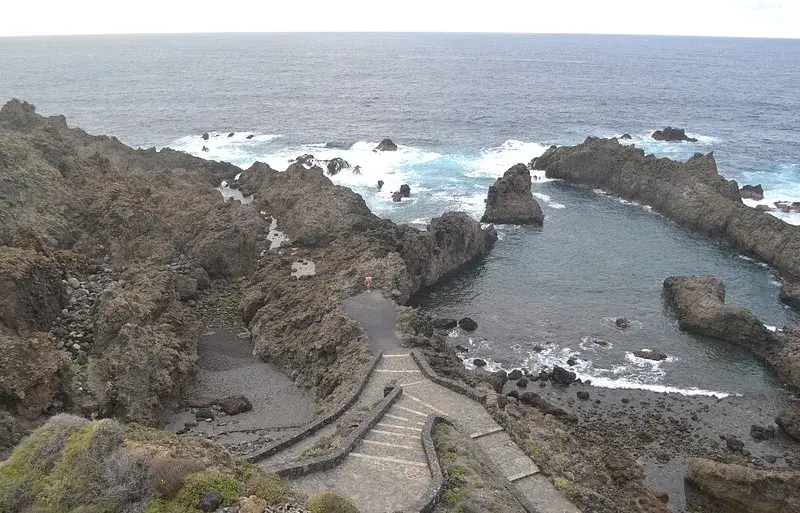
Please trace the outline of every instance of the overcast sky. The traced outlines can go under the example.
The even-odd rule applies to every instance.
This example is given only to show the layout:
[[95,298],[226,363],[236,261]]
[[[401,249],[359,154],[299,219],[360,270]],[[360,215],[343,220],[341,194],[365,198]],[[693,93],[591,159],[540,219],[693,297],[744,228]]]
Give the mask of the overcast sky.
[[131,2],[118,2],[111,0],[11,0],[3,5],[0,20],[0,36],[74,34],[218,32],[329,31],[408,31],[650,34],[800,38],[800,0],[639,0],[634,2],[587,0],[401,0],[395,2],[383,0],[237,0],[190,0],[139,0]]

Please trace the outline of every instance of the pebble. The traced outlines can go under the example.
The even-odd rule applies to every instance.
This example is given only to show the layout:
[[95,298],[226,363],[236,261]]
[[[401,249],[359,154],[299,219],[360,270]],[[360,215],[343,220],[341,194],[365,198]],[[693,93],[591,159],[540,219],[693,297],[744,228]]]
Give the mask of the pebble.
[[72,277],[68,279],[68,285],[74,289],[76,289],[80,288],[80,282],[76,278]]
[[73,350],[78,351],[82,348],[81,347],[80,344],[75,343],[71,346]]

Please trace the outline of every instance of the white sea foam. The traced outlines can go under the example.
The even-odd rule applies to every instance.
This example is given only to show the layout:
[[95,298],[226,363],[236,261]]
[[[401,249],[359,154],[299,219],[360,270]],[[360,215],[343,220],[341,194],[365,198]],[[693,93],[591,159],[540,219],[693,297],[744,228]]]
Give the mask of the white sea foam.
[[[203,140],[199,135],[186,136],[178,139],[167,145],[173,149],[183,151],[202,158],[229,162],[244,169],[248,167],[257,160],[257,156],[265,144],[274,141],[282,136],[277,134],[262,134],[251,132],[234,132],[234,136],[228,138],[228,133],[210,132],[208,141]],[[253,135],[250,139],[246,139],[249,135]],[[208,150],[203,152],[204,146]]]
[[250,204],[253,200],[252,194],[251,196],[244,196],[241,191],[237,189],[233,189],[228,186],[226,182],[223,181],[221,185],[217,189],[221,194],[226,201],[231,200],[229,199],[237,200],[243,204]]
[[553,202],[550,196],[546,194],[534,192],[533,196],[541,200],[548,206],[555,209],[562,209],[566,206],[560,203]]
[[[775,210],[775,202],[787,202],[792,203],[800,200],[797,196],[778,192],[769,191],[765,191],[763,200],[743,199],[742,201],[747,205],[754,208],[759,205],[765,205]],[[778,218],[791,225],[800,226],[800,213],[793,212],[788,213],[777,210],[768,211],[768,213]]]
[[[520,163],[527,164],[534,158],[542,155],[547,147],[537,143],[514,140],[508,140],[499,146],[482,150],[477,158],[472,158],[462,162],[465,169],[465,175],[469,177],[498,177],[515,164]],[[534,174],[538,179],[533,182],[552,181],[544,177],[544,172],[538,172]]]

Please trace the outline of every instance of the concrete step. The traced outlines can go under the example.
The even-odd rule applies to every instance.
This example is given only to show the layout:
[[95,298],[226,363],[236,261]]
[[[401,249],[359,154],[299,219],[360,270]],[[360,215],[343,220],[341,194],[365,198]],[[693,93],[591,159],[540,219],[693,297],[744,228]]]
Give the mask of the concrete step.
[[551,482],[544,476],[540,474],[535,474],[517,480],[513,483],[521,493],[527,497],[536,507],[539,512],[544,513],[580,513],[580,510],[563,497],[553,486]]
[[505,431],[496,431],[490,434],[473,439],[489,457],[493,466],[507,478],[510,480],[537,473],[539,469],[533,462],[513,441]]

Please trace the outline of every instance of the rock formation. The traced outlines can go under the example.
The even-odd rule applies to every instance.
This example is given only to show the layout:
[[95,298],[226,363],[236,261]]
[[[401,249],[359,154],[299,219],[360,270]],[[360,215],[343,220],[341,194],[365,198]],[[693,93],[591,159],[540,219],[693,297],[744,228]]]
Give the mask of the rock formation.
[[397,151],[398,147],[391,139],[385,138],[377,146],[374,151]]
[[410,185],[404,184],[400,186],[399,190],[392,193],[393,202],[400,202],[404,198],[410,197],[411,192]]
[[765,327],[761,321],[747,309],[732,307],[725,304],[725,287],[723,282],[717,278],[706,276],[688,276],[684,277],[668,277],[664,283],[664,291],[667,302],[676,313],[680,329],[728,341],[745,347],[773,367],[781,378],[794,388],[800,389],[800,331],[786,329],[781,333],[773,333]]
[[744,199],[763,200],[764,196],[763,190],[762,186],[759,184],[754,186],[752,185],[743,185],[740,191],[740,196]]
[[329,175],[333,176],[339,173],[343,169],[348,169],[352,166],[345,160],[339,157],[337,157],[327,162],[327,170]]
[[685,130],[681,128],[675,128],[668,126],[661,130],[657,130],[651,135],[652,139],[659,141],[678,142],[697,142],[697,139],[689,137],[685,134]]
[[800,405],[794,405],[786,408],[780,412],[775,420],[776,424],[791,438],[800,443]]
[[783,302],[797,309],[800,309],[800,283],[786,283],[781,286],[779,295],[779,299]]
[[481,222],[488,223],[526,225],[530,224],[541,225],[544,219],[544,215],[539,205],[533,197],[531,191],[531,177],[530,172],[524,164],[517,164],[506,171],[502,177],[497,179],[494,185],[490,186],[488,193],[485,212],[481,218]]
[[532,169],[546,170],[547,176],[602,189],[626,199],[651,206],[654,210],[686,227],[725,241],[744,253],[753,255],[778,269],[789,282],[800,281],[800,227],[790,225],[775,217],[742,204],[737,183],[719,176],[713,154],[696,154],[685,163],[647,155],[640,149],[620,144],[616,140],[589,138],[583,143],[572,147],[552,147],[531,162]]
[[742,466],[715,462],[703,459],[690,461],[685,480],[695,487],[705,499],[721,511],[760,513],[772,513],[800,511],[800,473],[795,471],[780,472],[754,469]]
[[253,209],[223,202],[216,186],[240,172],[235,166],[200,159],[172,150],[133,150],[112,137],[96,137],[68,127],[63,116],[41,117],[29,103],[13,100],[0,109],[0,239],[0,328],[4,357],[2,367],[15,373],[12,381],[1,384],[2,407],[19,416],[33,417],[60,405],[88,414],[110,415],[151,424],[161,423],[194,373],[195,343],[201,322],[192,308],[179,301],[176,272],[167,265],[183,253],[197,272],[190,280],[237,277],[253,272],[264,244],[265,220]]

